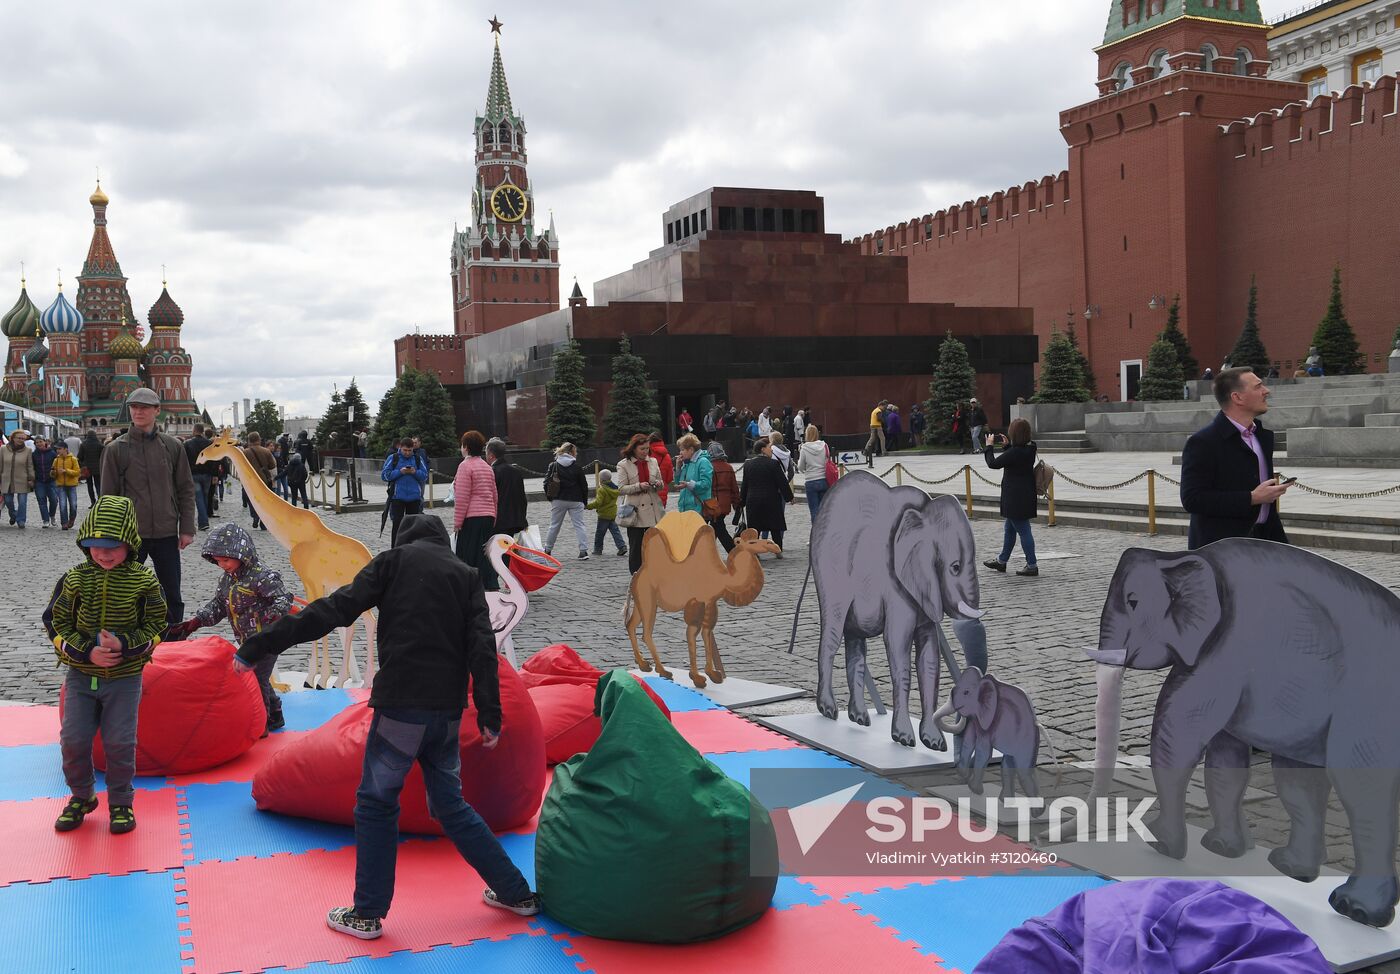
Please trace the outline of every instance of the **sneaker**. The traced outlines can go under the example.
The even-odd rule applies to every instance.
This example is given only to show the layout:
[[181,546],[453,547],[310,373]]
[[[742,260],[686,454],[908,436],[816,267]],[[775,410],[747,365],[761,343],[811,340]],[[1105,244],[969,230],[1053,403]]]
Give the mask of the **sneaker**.
[[984,562],[984,566],[999,572],[1004,573],[1007,571],[1007,563],[995,559],[991,559]]
[[593,550],[592,555],[595,556],[600,556],[603,554],[603,550],[600,548]]
[[51,527],[51,523],[47,520],[42,523],[42,529],[48,529]]
[[356,914],[353,907],[343,907],[331,910],[327,915],[327,925],[334,930],[364,940],[378,939],[383,933],[381,919],[362,917]]
[[526,899],[515,904],[509,904],[500,900],[492,889],[488,888],[483,891],[483,900],[488,906],[509,911],[521,916],[533,916],[541,913],[541,906],[539,896],[535,893],[531,893]]
[[269,714],[266,724],[266,728],[269,732],[283,729],[287,725],[283,715],[280,711]]
[[90,814],[96,810],[98,803],[96,797],[84,800],[73,796],[65,806],[62,812],[55,822],[54,827],[56,831],[63,832],[72,831],[81,825],[86,815]]
[[585,550],[580,552],[578,558],[580,561],[585,560],[589,560],[590,556],[589,552]]
[[124,834],[132,831],[137,827],[132,806],[111,806],[109,810],[109,832],[113,834]]
[[1017,571],[1015,574],[1024,577],[1038,577],[1038,566],[1028,566]]
[[623,546],[618,550],[617,555],[620,556],[625,556],[628,554],[629,550],[627,546]]

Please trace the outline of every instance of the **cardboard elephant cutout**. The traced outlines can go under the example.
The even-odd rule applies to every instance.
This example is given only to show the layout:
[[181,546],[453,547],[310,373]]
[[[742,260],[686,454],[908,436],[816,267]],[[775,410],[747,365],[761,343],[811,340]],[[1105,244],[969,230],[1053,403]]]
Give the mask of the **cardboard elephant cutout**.
[[1306,882],[1317,878],[1325,857],[1325,819],[1329,794],[1334,788],[1347,812],[1355,857],[1353,873],[1328,898],[1334,910],[1358,922],[1384,927],[1392,921],[1399,891],[1395,867],[1400,761],[1400,597],[1367,577],[1302,548],[1252,539],[1226,539],[1189,553],[1128,549],[1120,559],[1101,616],[1099,646],[1088,654],[1100,663],[1095,790],[1100,793],[1117,748],[1117,718],[1124,667],[1170,670],[1157,701],[1151,735],[1151,761],[1161,814],[1150,826],[1158,852],[1181,859],[1186,853],[1185,792],[1194,768],[1206,757],[1205,784],[1214,823],[1201,844],[1227,858],[1242,856],[1250,844],[1241,806],[1248,779],[1251,746],[1272,753],[1276,784],[1292,824],[1288,844],[1270,853],[1269,860],[1281,873]]
[[913,748],[915,739],[909,708],[911,662],[918,675],[922,717],[917,738],[929,749],[944,751],[948,747],[935,715],[938,707],[941,654],[946,658],[952,677],[959,672],[939,633],[943,616],[957,620],[981,619],[975,547],[970,522],[955,497],[930,495],[913,486],[891,487],[869,473],[858,471],[843,477],[828,490],[812,529],[808,580],[815,579],[821,619],[817,700],[820,713],[831,721],[838,718],[832,672],[837,650],[844,645],[849,698],[846,712],[851,721],[868,726],[871,720],[865,704],[867,639],[884,635],[893,686],[892,739]]
[[[1004,683],[975,666],[968,666],[956,679],[949,701],[935,713],[935,720],[952,733],[963,735],[955,766],[975,794],[982,794],[984,773],[994,751],[1001,751],[1001,799],[1016,797],[1018,783],[1028,798],[1040,796],[1035,774],[1040,744],[1040,730],[1030,698],[1020,687]],[[955,724],[942,725],[942,719],[954,713],[958,715]]]

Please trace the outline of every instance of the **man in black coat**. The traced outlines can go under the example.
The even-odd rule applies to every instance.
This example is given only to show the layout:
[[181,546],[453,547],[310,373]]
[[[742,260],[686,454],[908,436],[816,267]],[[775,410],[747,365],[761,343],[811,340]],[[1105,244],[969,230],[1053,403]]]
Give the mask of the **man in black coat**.
[[460,776],[459,725],[470,685],[484,749],[495,748],[502,726],[496,645],[480,575],[455,556],[442,520],[429,514],[405,516],[394,547],[376,556],[347,585],[246,639],[235,658],[236,668],[248,668],[299,643],[312,641],[353,623],[373,607],[380,609],[377,628],[380,663],[368,702],[374,713],[367,737],[364,770],[355,805],[357,866],[354,906],[333,909],[326,920],[333,929],[363,939],[378,938],[393,895],[400,790],[414,763],[421,765],[430,810],[466,860],[489,885],[483,895],[487,904],[523,915],[539,913],[538,900],[481,817],[463,800]]
[[1289,488],[1276,480],[1273,467],[1274,435],[1257,420],[1267,411],[1270,391],[1250,368],[1231,368],[1219,372],[1213,380],[1213,392],[1222,409],[1211,423],[1191,436],[1184,449],[1180,495],[1183,508],[1191,514],[1188,548],[1192,550],[1228,537],[1249,537],[1288,543],[1277,509],[1277,501]]
[[527,503],[523,474],[513,465],[506,461],[507,449],[506,444],[498,438],[493,438],[487,443],[486,452],[495,480],[497,492],[497,510],[494,533],[514,536],[528,528]]

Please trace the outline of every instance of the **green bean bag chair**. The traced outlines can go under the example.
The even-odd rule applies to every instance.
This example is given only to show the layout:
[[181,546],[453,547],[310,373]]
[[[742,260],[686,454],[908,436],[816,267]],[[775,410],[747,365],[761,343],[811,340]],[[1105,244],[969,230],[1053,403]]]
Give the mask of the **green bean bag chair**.
[[623,670],[613,670],[601,679],[595,701],[603,732],[590,751],[558,765],[540,815],[536,846],[537,889],[550,916],[588,935],[612,939],[661,943],[686,943],[720,937],[753,922],[768,910],[777,883],[777,842],[768,813],[743,787],[701,756],[666,719],[636,680]]

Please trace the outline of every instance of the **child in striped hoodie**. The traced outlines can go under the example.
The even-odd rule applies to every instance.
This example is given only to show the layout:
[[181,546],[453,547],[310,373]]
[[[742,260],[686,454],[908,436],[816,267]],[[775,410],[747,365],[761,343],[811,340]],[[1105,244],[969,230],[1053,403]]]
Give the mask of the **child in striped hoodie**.
[[137,719],[142,673],[166,627],[166,606],[155,573],[133,559],[141,544],[133,504],[126,496],[101,496],[85,518],[76,538],[85,560],[65,573],[55,587],[42,619],[61,663],[68,666],[60,738],[64,775],[72,795],[55,823],[56,831],[72,831],[96,808],[93,739],[101,729],[107,760],[106,774],[111,834],[130,833],[136,826],[133,809]]

